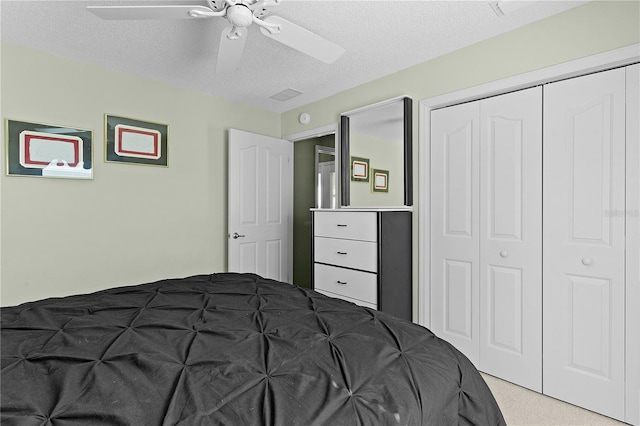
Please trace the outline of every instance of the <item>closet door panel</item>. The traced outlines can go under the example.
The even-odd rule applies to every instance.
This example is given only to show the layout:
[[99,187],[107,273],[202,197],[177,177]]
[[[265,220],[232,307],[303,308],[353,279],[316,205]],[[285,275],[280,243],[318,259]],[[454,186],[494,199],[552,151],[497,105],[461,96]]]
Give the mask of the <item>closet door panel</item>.
[[541,325],[542,279],[541,227],[542,219],[542,87],[528,89],[487,99],[480,102],[481,135],[480,140],[480,304],[480,366],[481,370],[537,391],[542,390],[542,329]]
[[640,278],[640,63],[626,67],[626,87],[627,91],[626,112],[626,127],[627,195],[626,214],[627,256],[626,265],[627,269],[626,284],[626,345],[627,349],[626,358],[626,422],[636,425],[640,424]]
[[544,135],[543,266],[544,393],[619,419],[624,418],[624,390],[625,220],[617,212],[625,212],[625,73],[623,68],[546,85],[544,99]]
[[478,162],[479,112],[477,103],[470,103],[433,111],[431,135],[431,190],[432,198],[431,225],[432,239],[431,254],[432,312],[431,327],[434,332],[457,347],[477,366],[478,362],[478,269],[479,243],[478,220]]

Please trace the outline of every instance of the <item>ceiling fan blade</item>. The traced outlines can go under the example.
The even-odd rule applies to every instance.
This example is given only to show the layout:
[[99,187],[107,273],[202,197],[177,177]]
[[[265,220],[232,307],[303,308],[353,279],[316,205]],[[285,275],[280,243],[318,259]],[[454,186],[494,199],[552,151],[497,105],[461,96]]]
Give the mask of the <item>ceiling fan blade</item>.
[[[221,35],[216,66],[216,74],[223,74],[235,70],[239,65],[244,49],[247,38],[247,31],[246,27],[230,27],[223,30]],[[231,38],[227,37],[233,32],[235,32],[235,37]]]
[[247,6],[248,7],[252,10],[256,10],[257,9],[270,7],[279,5],[281,0],[257,0],[256,2]]
[[155,19],[187,19],[197,17],[207,17],[202,15],[197,16],[193,16],[189,13],[195,10],[195,13],[208,14],[215,13],[212,9],[199,5],[195,6],[183,5],[165,5],[147,6],[140,5],[136,6],[87,6],[88,10],[103,19],[112,20],[132,20]]
[[276,33],[271,33],[268,29],[261,27],[260,29],[263,34],[279,42],[308,55],[326,63],[331,64],[341,56],[346,50],[342,47],[326,39],[283,18],[276,16],[267,16],[263,21],[280,26],[280,31]]

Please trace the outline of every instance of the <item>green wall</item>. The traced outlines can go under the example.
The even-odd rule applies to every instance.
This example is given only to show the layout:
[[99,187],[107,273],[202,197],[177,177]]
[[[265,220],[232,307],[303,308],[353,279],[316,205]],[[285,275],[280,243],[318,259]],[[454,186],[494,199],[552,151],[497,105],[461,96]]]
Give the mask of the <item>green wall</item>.
[[[4,151],[1,160],[3,170],[0,174],[0,274],[2,306],[52,296],[92,291],[119,284],[133,284],[168,277],[226,270],[227,235],[227,129],[235,128],[273,136],[284,136],[338,122],[339,113],[403,94],[414,98],[414,213],[421,195],[418,181],[419,129],[417,101],[640,42],[640,1],[594,1],[532,24],[282,114],[276,114],[170,86],[4,43],[0,44],[1,118],[94,129],[94,179],[90,181],[7,177],[4,173]],[[161,168],[103,163],[103,118],[106,113],[169,124],[169,168]],[[417,250],[417,213],[414,217],[414,272],[420,259]],[[303,110],[312,114],[312,127],[299,124],[297,118]],[[295,249],[311,245],[297,241]],[[308,222],[308,209],[302,215]],[[298,235],[310,234],[303,230]]]
[[414,243],[414,312],[417,312],[418,294],[417,274],[420,257],[418,250],[418,207],[420,196],[418,159],[420,155],[419,136],[419,101],[428,98],[456,91],[627,46],[640,43],[640,0],[626,1],[594,1],[504,34],[486,40],[401,71],[287,112],[282,115],[282,131],[284,136],[306,131],[310,126],[301,125],[297,119],[300,113],[307,112],[312,116],[313,127],[320,127],[339,122],[340,113],[384,100],[405,95],[413,98],[413,125]]
[[[94,180],[85,181],[5,176],[4,151],[0,176],[2,269],[0,273],[3,306],[51,296],[94,291],[110,286],[133,284],[164,278],[227,270],[227,135],[229,127],[280,137],[280,115],[104,69],[40,52],[3,43],[1,47],[1,118],[93,129]],[[104,162],[104,113],[169,124],[169,168],[109,163]]]
[[456,51],[321,100],[287,112],[282,115],[282,130],[284,135],[294,134],[306,130],[309,126],[300,125],[297,118],[301,112],[311,113],[313,127],[339,122],[339,113],[405,94],[414,99],[414,145],[418,142],[417,101],[512,76],[630,45],[640,42],[640,0],[626,1],[594,1]]
[[311,288],[311,224],[310,209],[315,207],[315,145],[335,147],[335,135],[328,135],[321,137],[294,142],[294,215],[293,238],[294,242],[293,261],[293,283],[300,287]]
[[[361,157],[369,160],[369,182],[352,181],[349,183],[350,199],[349,203],[353,206],[364,207],[398,206],[404,204],[404,149],[402,140],[395,140],[383,139],[362,133],[358,134],[350,129],[349,152],[351,157]],[[388,192],[373,192],[372,188],[374,179],[373,173],[374,168],[389,171]]]

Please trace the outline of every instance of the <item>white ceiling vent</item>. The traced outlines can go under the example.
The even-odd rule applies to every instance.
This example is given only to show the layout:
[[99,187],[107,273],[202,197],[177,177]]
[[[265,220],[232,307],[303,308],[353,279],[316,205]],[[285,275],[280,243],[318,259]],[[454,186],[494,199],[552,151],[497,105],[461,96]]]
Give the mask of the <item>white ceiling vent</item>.
[[286,101],[297,96],[301,95],[303,92],[290,88],[289,88],[282,91],[271,96],[269,98],[281,101]]

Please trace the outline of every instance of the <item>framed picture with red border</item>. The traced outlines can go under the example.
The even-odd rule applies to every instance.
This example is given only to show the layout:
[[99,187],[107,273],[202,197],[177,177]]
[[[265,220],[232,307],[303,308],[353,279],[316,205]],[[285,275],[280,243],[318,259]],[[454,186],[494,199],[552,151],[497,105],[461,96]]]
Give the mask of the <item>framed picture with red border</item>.
[[364,158],[360,157],[351,156],[351,180],[358,182],[369,182],[369,159]]
[[389,170],[373,169],[371,170],[372,178],[372,192],[389,192]]
[[93,179],[92,143],[93,135],[91,130],[72,127],[37,123],[7,119],[5,123],[6,165],[6,175],[12,176],[51,177],[58,178]]
[[107,114],[105,114],[105,161],[129,164],[137,164],[166,167],[168,166],[168,125]]

